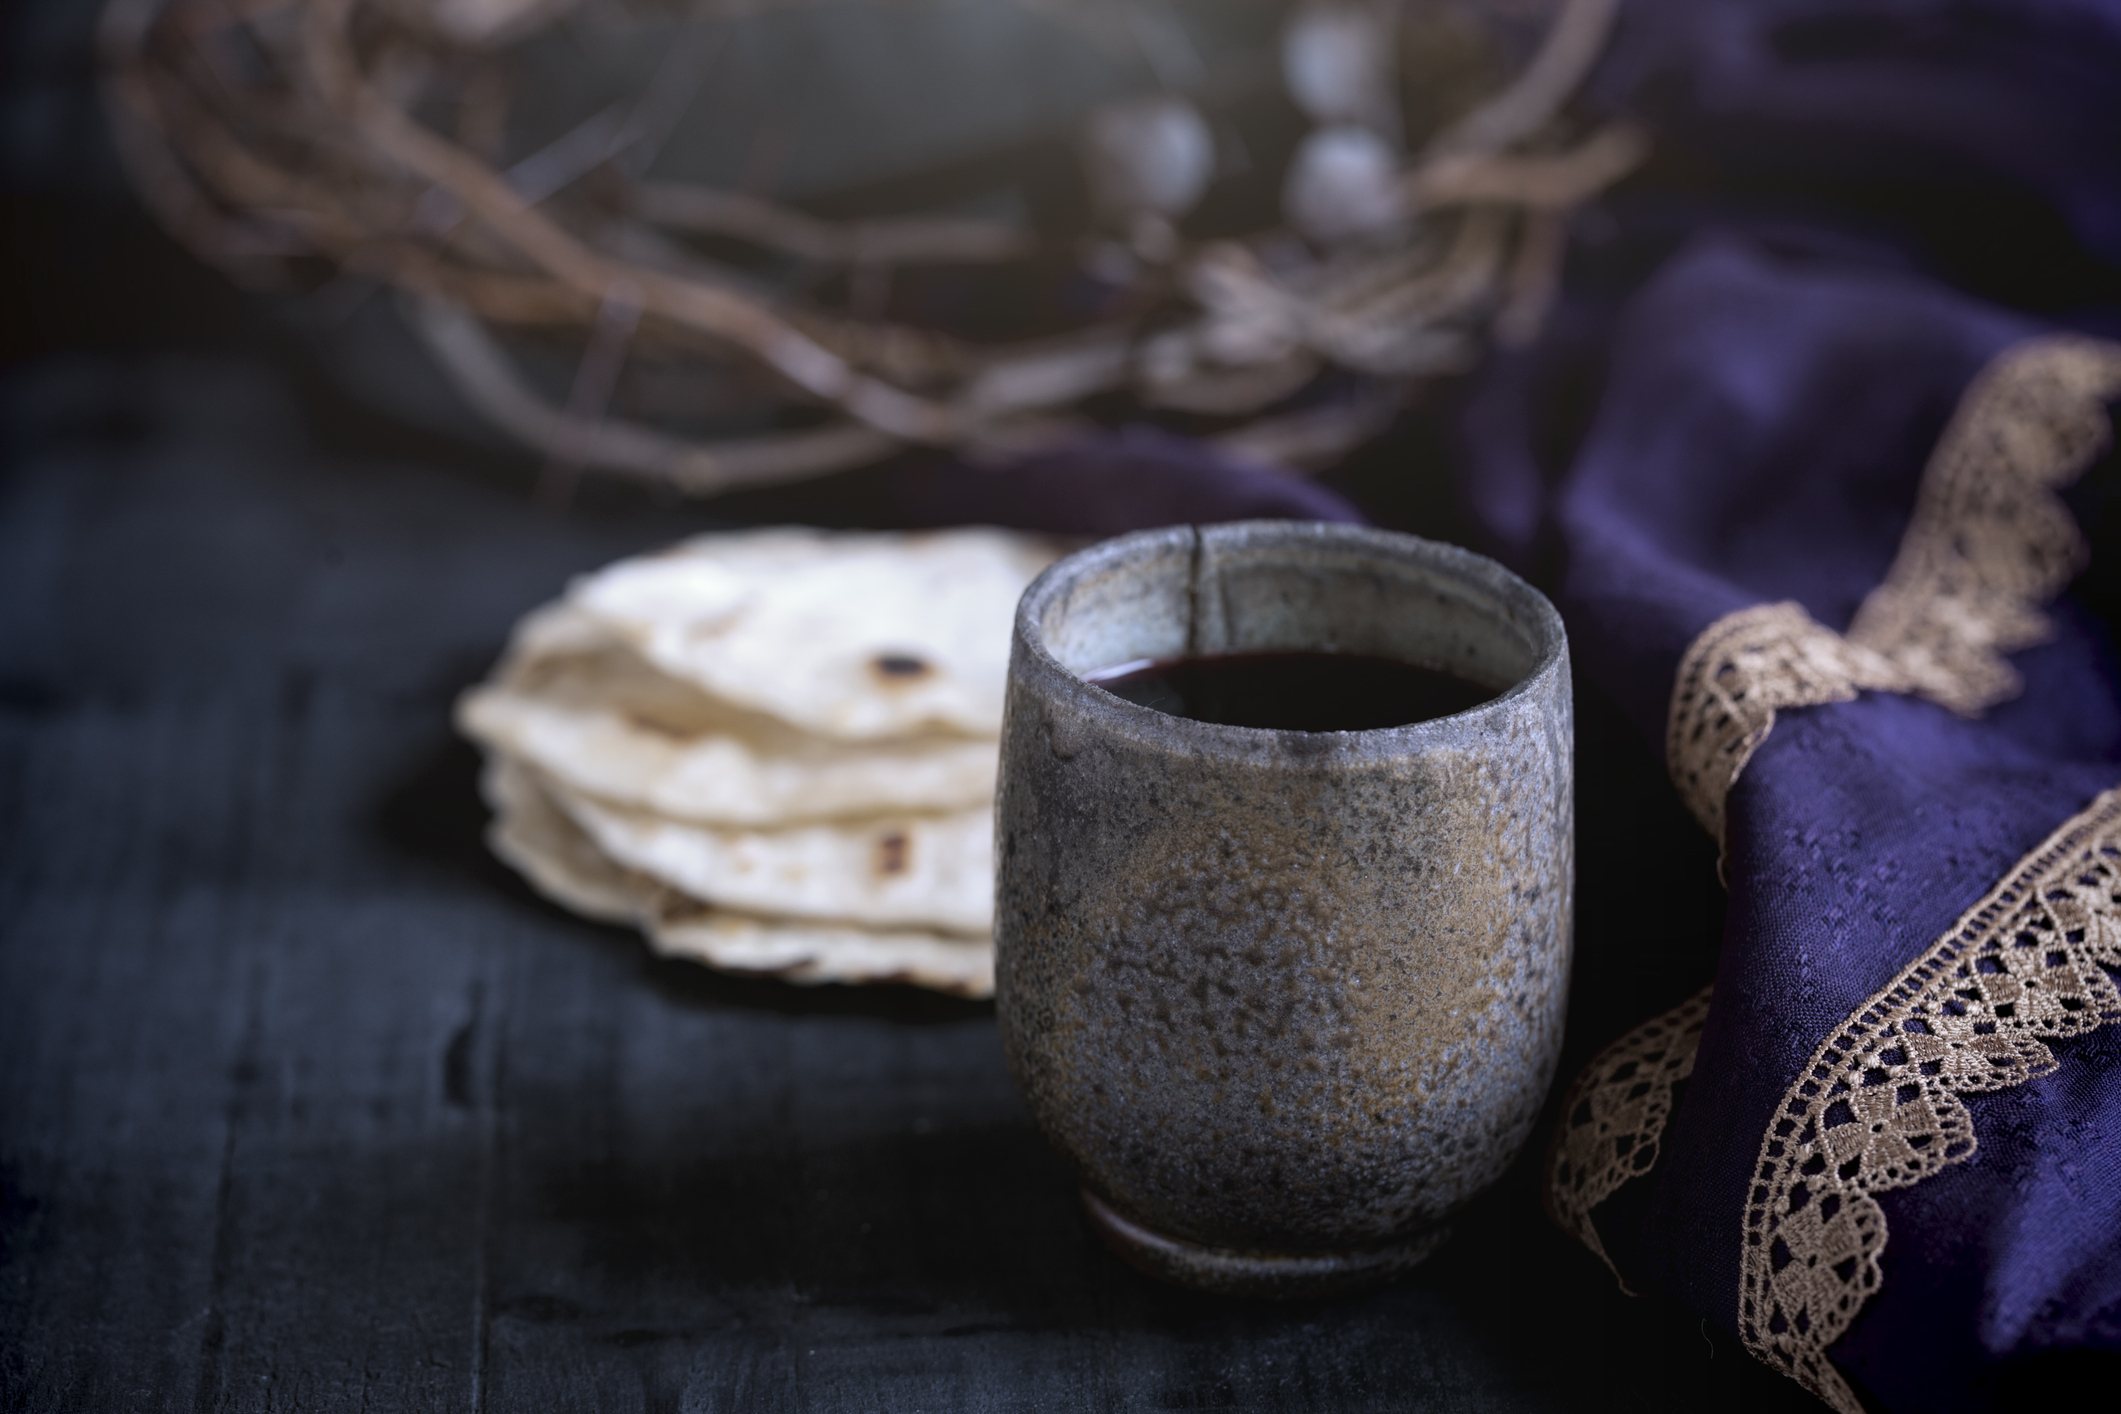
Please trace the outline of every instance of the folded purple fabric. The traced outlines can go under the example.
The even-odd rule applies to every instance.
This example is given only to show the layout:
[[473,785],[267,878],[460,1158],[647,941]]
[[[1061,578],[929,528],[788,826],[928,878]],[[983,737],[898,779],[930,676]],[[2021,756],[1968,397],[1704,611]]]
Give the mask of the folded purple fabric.
[[[1824,626],[1841,631],[1890,567],[1910,517],[1920,474],[1955,400],[1986,361],[2028,326],[1906,278],[1792,268],[1736,241],[1707,239],[1683,253],[1643,291],[1617,332],[1606,395],[1556,507],[1569,562],[1560,593],[1581,671],[1621,698],[1653,741],[1664,738],[1671,685],[1688,644],[1717,618],[1750,605],[1793,599]],[[1605,1245],[1628,1281],[1668,1291],[1735,1330],[1746,1210],[1763,1137],[1814,1049],[2063,822],[2121,779],[2121,692],[2104,628],[2065,601],[2050,641],[2015,656],[2025,691],[1972,721],[1914,697],[1880,693],[1784,713],[1729,795],[1726,842],[1732,908],[1692,1080],[1662,1139],[1663,1160],[1594,1215]],[[1835,1364],[1890,1409],[1990,1408],[1997,1367],[2037,1351],[2089,1345],[2121,1350],[2121,1030],[2107,1028],[2058,1044],[2052,1074],[1967,1100],[1980,1148],[1967,1160],[1881,1198],[1891,1232],[1881,1288],[1830,1353]]]
[[[2008,654],[2023,689],[1976,712],[1954,712],[1855,627],[1868,598],[1907,565],[1918,504],[1937,485],[1956,412],[2030,347],[2098,363],[2121,349],[2030,340],[2068,330],[2115,336],[2121,310],[2121,5],[1866,0],[1636,0],[1596,81],[1602,102],[1657,125],[1661,164],[1579,233],[1565,300],[1539,346],[1492,361],[1463,405],[1464,498],[1491,549],[1555,590],[1580,673],[1665,752],[1677,679],[1713,670],[1759,694],[1758,664],[1848,676],[1838,702],[1815,694],[1777,712],[1718,809],[1730,908],[1708,1000],[1594,1061],[1563,1120],[1557,1212],[1600,1247],[1629,1286],[1682,1301],[1841,1407],[1920,1411],[2018,1408],[2046,1361],[2121,1360],[2121,1024],[2121,935],[2103,932],[2121,901],[2121,855],[2110,853],[2121,782],[2121,676],[2108,623],[2072,594],[2047,604],[2045,638]],[[1997,493],[1976,529],[2037,581],[2058,502],[1973,478]],[[2110,456],[2071,494],[2089,529],[2117,468]],[[2084,427],[2105,433],[2112,380],[2095,387]],[[1752,667],[1710,651],[1727,631]]]
[[2121,51],[2121,8],[2107,0],[1626,0],[1615,39],[1592,84],[1599,101],[1655,122],[1663,143],[1706,164],[1697,170],[1756,212],[1811,203],[1864,217],[1873,230],[1907,232],[1938,217],[1919,255],[1968,276],[2034,288],[2057,277],[2085,277],[2088,267],[2010,272],[2001,258],[2013,243],[2072,239],[2109,267],[2121,264],[2121,150],[2114,141],[2116,53]]

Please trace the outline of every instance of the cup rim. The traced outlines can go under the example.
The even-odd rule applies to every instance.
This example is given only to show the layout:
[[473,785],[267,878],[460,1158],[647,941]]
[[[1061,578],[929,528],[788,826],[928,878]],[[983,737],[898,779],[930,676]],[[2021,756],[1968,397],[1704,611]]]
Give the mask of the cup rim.
[[[1483,728],[1567,664],[1566,630],[1558,612],[1544,594],[1495,560],[1465,548],[1395,530],[1329,521],[1253,520],[1179,525],[1129,532],[1080,548],[1047,567],[1027,587],[1018,602],[1012,630],[1017,643],[1038,675],[1104,726],[1136,739],[1208,754],[1283,760],[1320,755],[1401,757],[1406,749]],[[1055,598],[1084,576],[1153,548],[1198,544],[1202,536],[1238,532],[1291,545],[1326,543],[1370,549],[1392,560],[1412,561],[1470,584],[1500,602],[1533,639],[1534,660],[1515,683],[1480,704],[1452,714],[1390,727],[1320,732],[1226,725],[1181,717],[1128,701],[1095,685],[1061,663],[1044,643],[1038,621]]]

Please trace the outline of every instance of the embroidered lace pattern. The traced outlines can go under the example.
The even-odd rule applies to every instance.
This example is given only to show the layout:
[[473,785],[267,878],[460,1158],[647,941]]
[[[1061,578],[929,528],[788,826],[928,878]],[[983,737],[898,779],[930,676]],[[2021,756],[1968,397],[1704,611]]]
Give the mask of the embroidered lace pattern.
[[1744,1226],[1739,1317],[1742,1337],[1755,1355],[1800,1381],[1843,1414],[1862,1414],[1862,1406],[1825,1354],[1879,1283],[1887,1222],[1874,1194],[1906,1186],[1973,1155],[1977,1141],[1961,1095],[2006,1088],[2045,1073],[2057,1064],[2045,1043],[2121,1019],[2121,993],[2105,969],[2121,969],[2121,788],[2115,788],[2056,831],[1934,944],[1820,1045],[1792,1085],[1764,1138]]
[[2003,655],[2042,641],[2051,628],[2037,606],[2059,593],[2084,566],[2089,550],[2069,511],[2054,493],[2070,484],[2104,450],[2111,428],[2103,404],[2121,394],[2121,346],[2066,335],[2030,340],[2002,354],[1968,390],[1925,471],[1912,519],[1886,580],[1866,598],[1849,628],[1849,640],[1888,654],[1910,690],[1968,717],[2019,693],[2023,683]]
[[1546,1205],[1550,1218],[1604,1260],[1626,1291],[1626,1284],[1604,1247],[1592,1219],[1592,1211],[1626,1181],[1650,1170],[1657,1159],[1661,1137],[1670,1116],[1676,1084],[1691,1075],[1712,992],[1706,987],[1686,1001],[1629,1032],[1598,1055],[1579,1076],[1566,1097],[1546,1164]]
[[2084,539],[2055,492],[2073,481],[2103,448],[2110,432],[2103,403],[2121,394],[2121,346],[2072,336],[2028,340],[1999,356],[1969,387],[1927,466],[1911,522],[1885,581],[1866,598],[1845,636],[1819,625],[1794,603],[1757,606],[1718,619],[1690,645],[1678,669],[1668,719],[1667,762],[1675,784],[1695,818],[1721,843],[1726,795],[1772,727],[1777,709],[1850,700],[1862,689],[1915,693],[1968,717],[2016,694],[2022,683],[2003,655],[2045,639],[2050,625],[2037,606],[2064,587],[2085,561]]
[[1695,819],[1720,843],[1724,837],[1724,809],[1729,790],[1772,728],[1778,709],[1854,699],[1860,687],[1894,689],[1902,680],[1883,656],[1858,646],[1812,620],[1800,604],[1784,602],[1743,609],[1716,621],[1691,643],[1677,674],[1668,722],[1666,757],[1676,788]]

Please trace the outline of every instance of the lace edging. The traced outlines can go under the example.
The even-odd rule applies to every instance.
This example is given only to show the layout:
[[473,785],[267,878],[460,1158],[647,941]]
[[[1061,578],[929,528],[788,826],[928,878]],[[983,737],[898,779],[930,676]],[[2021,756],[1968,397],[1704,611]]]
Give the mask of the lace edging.
[[1795,602],[1755,606],[1720,618],[1689,645],[1675,678],[1667,725],[1667,764],[1676,787],[1698,822],[1722,844],[1727,795],[1783,708],[1851,700],[1862,689],[1916,694],[1969,717],[2018,693],[2022,681],[2003,655],[2045,639],[2051,626],[2038,606],[2066,585],[2087,557],[2083,536],[2058,495],[2106,445],[2111,431],[2102,405],[2121,393],[2121,345],[2059,334],[2028,340],[1997,357],[1971,384],[1927,465],[1913,516],[1887,578],[1862,603],[1845,637],[1817,623]]
[[2121,994],[2105,968],[2121,968],[2121,787],[2105,792],[2035,849],[1942,937],[1823,1041],[1787,1092],[1763,1139],[1743,1229],[1739,1326],[1748,1349],[1846,1414],[1863,1414],[1862,1404],[1825,1355],[1880,1283],[1887,1222],[1874,1194],[1908,1186],[1974,1154],[1977,1141],[1961,1095],[2011,1087],[2054,1069],[2056,1060],[2044,1042],[2121,1020]]
[[2071,514],[2055,493],[2075,480],[2110,440],[2110,425],[2102,405],[2121,394],[2121,345],[2059,334],[2030,340],[2000,354],[1966,392],[1927,467],[1908,530],[1886,579],[1867,596],[1851,624],[1848,639],[1888,655],[1908,690],[1968,717],[2019,693],[2022,681],[2003,655],[2045,640],[2052,630],[2038,606],[2062,590],[2088,559],[2088,547]]
[[1671,776],[1688,811],[1720,845],[1725,835],[1725,800],[1750,758],[1771,731],[1778,709],[1854,699],[1860,687],[1892,689],[1901,681],[1889,662],[1813,621],[1799,603],[1783,602],[1739,610],[1715,622],[1689,645],[1676,677],[1668,721],[1666,757]]
[[1592,1219],[1593,1210],[1628,1180],[1648,1171],[1657,1160],[1661,1137],[1669,1119],[1676,1084],[1691,1075],[1713,988],[1704,988],[1677,1006],[1634,1029],[1606,1048],[1584,1068],[1566,1096],[1546,1161],[1546,1208],[1551,1219],[1605,1261],[1624,1291],[1630,1290],[1603,1245]]

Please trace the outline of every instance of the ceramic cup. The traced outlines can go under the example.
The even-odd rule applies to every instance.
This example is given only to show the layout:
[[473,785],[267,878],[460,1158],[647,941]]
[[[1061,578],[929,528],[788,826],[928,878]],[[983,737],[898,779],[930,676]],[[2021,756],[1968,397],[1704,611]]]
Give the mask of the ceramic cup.
[[[1545,597],[1489,559],[1403,534],[1327,523],[1262,522],[1141,532],[1092,546],[1053,565],[1023,595],[1014,626],[998,800],[997,1012],[1008,1062],[1038,1124],[1076,1169],[1093,1222],[1123,1257],[1159,1277],[1233,1293],[1302,1296],[1371,1283],[1417,1263],[1442,1241],[1448,1216],[1504,1171],[1527,1137],[1557,1063],[1573,944],[1573,757],[1570,677],[1563,625]],[[1381,730],[1310,733],[1211,725],[1132,704],[1086,682],[1081,674],[1132,660],[1272,650],[1331,650],[1383,656],[1450,671],[1500,694],[1460,714]]]

